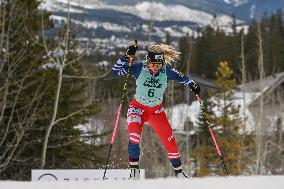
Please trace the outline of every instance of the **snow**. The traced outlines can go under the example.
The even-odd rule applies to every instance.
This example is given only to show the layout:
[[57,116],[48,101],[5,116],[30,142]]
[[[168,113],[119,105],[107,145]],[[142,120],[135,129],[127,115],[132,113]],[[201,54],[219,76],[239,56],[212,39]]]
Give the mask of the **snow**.
[[110,62],[106,61],[101,61],[97,63],[100,67],[106,67],[110,65]]
[[[176,105],[171,108],[167,109],[167,115],[170,121],[172,128],[178,132],[183,131],[185,122],[186,122],[188,118],[193,124],[194,128],[198,128],[198,117],[201,112],[200,106],[198,102],[199,101],[195,101],[190,104],[191,105],[185,104],[180,104]],[[234,98],[233,102],[236,107],[239,107],[240,112],[239,113],[240,118],[244,119],[244,112],[246,116],[246,125],[245,132],[251,132],[255,130],[255,121],[252,114],[248,108],[251,103],[258,98],[261,94],[260,92],[247,92],[244,94],[245,96],[246,105],[243,104],[243,93],[240,91],[235,91]],[[219,111],[218,107],[214,107],[213,110],[216,116],[220,116],[221,114],[220,109]],[[212,96],[209,100],[213,102],[214,102],[215,105],[217,102],[216,97]],[[263,91],[264,92],[269,89],[266,86]],[[223,103],[222,100],[219,102],[221,107]],[[195,133],[195,130],[191,131]]]
[[[126,32],[130,33],[131,31],[131,30],[125,27],[120,25],[107,22],[103,22],[89,21],[82,21],[74,20],[72,19],[71,21],[76,24],[84,27],[90,29],[90,28],[94,29],[98,29],[96,28],[101,27],[105,29],[105,30],[117,32]],[[66,22],[66,17],[60,16],[51,15],[50,18],[59,22],[59,23]]]
[[284,185],[284,176],[245,176],[241,177],[218,177],[198,178],[194,178],[190,180],[183,180],[172,178],[162,179],[148,179],[141,181],[115,180],[108,180],[104,181],[102,180],[81,182],[83,181],[61,182],[20,182],[4,181],[0,182],[0,188],[3,189],[44,189],[76,189],[80,188],[89,189],[134,189],[171,189],[175,188],[182,189],[186,188],[195,189],[253,189],[251,188],[264,189],[272,188],[275,189],[282,189]]
[[236,7],[249,2],[247,1],[249,0],[223,0],[224,2],[228,4],[232,4]]
[[[240,110],[239,114],[242,119],[245,120],[246,126],[245,130],[246,132],[250,132],[255,131],[256,122],[255,121],[252,113],[249,108],[249,107],[254,100],[255,100],[262,94],[259,92],[248,92],[244,93],[244,97],[242,92],[235,92],[235,98],[234,103],[235,105],[240,107],[239,111]],[[246,104],[244,106],[244,99],[245,97],[245,102]],[[246,115],[246,118],[244,118],[244,115]]]
[[167,114],[167,118],[168,117],[170,122],[173,129],[179,131],[183,130],[184,124],[189,117],[190,119],[190,121],[195,125],[193,126],[197,127],[198,116],[201,111],[199,104],[197,101],[194,101],[191,105],[185,104],[179,104],[174,106],[173,108],[169,109],[166,110]]
[[57,64],[52,63],[50,62],[51,63],[47,63],[45,64],[40,66],[40,68],[47,70],[48,69],[59,69],[59,65]]
[[[124,4],[126,5],[111,5],[99,0],[70,0],[70,12],[73,13],[71,21],[77,25],[81,26],[86,29],[93,30],[92,37],[88,40],[91,44],[95,43],[99,50],[104,48],[109,49],[110,45],[109,43],[117,44],[124,48],[129,42],[129,36],[132,36],[133,32],[138,31],[143,35],[148,36],[150,32],[150,29],[148,25],[139,26],[135,25],[131,28],[122,24],[113,23],[110,21],[101,21],[87,17],[85,17],[85,14],[91,14],[99,10],[112,10],[121,13],[131,14],[147,21],[151,20],[155,22],[164,21],[182,21],[191,22],[194,23],[182,26],[173,24],[171,27],[161,27],[154,24],[151,33],[153,37],[157,36],[163,40],[168,32],[173,37],[180,37],[188,35],[198,36],[198,34],[195,28],[209,25],[217,27],[218,26],[222,28],[225,32],[231,33],[232,28],[230,26],[232,22],[231,16],[222,14],[217,14],[214,20],[214,16],[203,11],[192,9],[181,5],[173,4],[169,4],[167,5],[157,1],[155,2],[151,1],[142,1],[132,5]],[[41,3],[40,9],[49,11],[54,13],[51,17],[54,21],[56,27],[59,27],[66,22],[66,15],[61,13],[67,13],[68,9],[68,0],[39,0]],[[126,36],[110,40],[109,38],[105,40],[97,37],[95,31],[95,30],[101,28],[107,31],[115,34],[121,32]],[[239,20],[237,22],[242,25],[243,21]],[[247,26],[240,26],[238,30]],[[147,47],[147,41],[144,41]],[[75,16],[73,16],[75,12]]]
[[[65,1],[61,2],[60,0],[55,0],[52,2],[47,0],[43,0],[42,2],[41,0],[40,8],[48,11],[53,12],[58,11],[58,12],[62,11],[62,6],[58,6],[60,5],[69,3],[67,2],[69,1]],[[84,11],[74,8],[70,7],[69,9],[70,13],[84,13]],[[68,10],[66,6],[64,10],[65,11],[67,11]],[[70,1],[70,5],[72,5],[72,1]]]
[[250,17],[252,20],[255,16],[256,9],[256,5],[255,4],[251,6],[250,9]]
[[[165,5],[161,3],[151,2],[141,2],[143,3],[136,4],[133,10],[131,7],[131,10],[127,10],[127,12],[137,15],[143,19],[148,20],[163,21],[167,20],[184,21],[189,21],[197,23],[203,26],[206,25],[210,25],[213,18],[213,15],[200,11],[188,8],[184,6],[180,5]],[[221,20],[225,23],[223,24],[230,22],[231,20],[230,16],[226,16]]]
[[100,137],[93,139],[94,138],[89,136],[92,136],[95,132],[97,135],[101,135],[104,131],[105,125],[105,120],[97,119],[90,119],[89,122],[75,126],[76,129],[78,129],[82,132],[81,136],[84,137],[91,137],[88,139],[83,138],[85,139],[80,141],[84,141],[87,144],[92,144],[101,145],[102,140],[101,139]]
[[[82,8],[88,10],[92,10],[107,9],[135,15],[145,20],[162,21],[190,21],[196,23],[201,26],[212,25],[212,21],[214,17],[214,15],[198,10],[191,9],[181,5],[166,5],[162,3],[156,2],[152,2],[144,1],[133,6],[126,5],[120,6],[122,5],[110,5],[97,1],[93,1],[77,0],[75,1],[70,1],[70,5],[74,7],[70,9],[73,12],[80,12],[83,10],[77,10],[74,8]],[[40,8],[51,11],[62,11],[62,7],[65,7],[64,11],[67,11],[66,6],[67,8],[68,0],[55,0],[51,1],[47,0],[43,0]],[[218,14],[216,19],[223,25],[230,25],[232,19],[230,15]],[[239,23],[242,23],[241,19],[236,21]]]

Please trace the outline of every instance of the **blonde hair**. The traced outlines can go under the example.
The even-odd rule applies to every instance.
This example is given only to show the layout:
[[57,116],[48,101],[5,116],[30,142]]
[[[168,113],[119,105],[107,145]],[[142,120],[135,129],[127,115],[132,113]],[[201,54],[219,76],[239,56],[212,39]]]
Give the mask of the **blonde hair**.
[[160,45],[155,44],[154,45],[150,45],[148,48],[148,51],[156,53],[162,53],[163,51],[164,55],[165,61],[166,64],[170,64],[176,60],[179,60],[180,58],[180,54],[182,54],[178,51],[177,51],[171,46],[164,44],[158,44]]

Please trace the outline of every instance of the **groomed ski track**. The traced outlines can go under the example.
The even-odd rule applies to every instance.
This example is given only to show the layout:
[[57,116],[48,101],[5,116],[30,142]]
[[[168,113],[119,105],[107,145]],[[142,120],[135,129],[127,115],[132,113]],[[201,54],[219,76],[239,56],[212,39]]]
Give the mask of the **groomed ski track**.
[[218,177],[198,178],[194,178],[190,180],[179,180],[174,178],[148,179],[141,181],[117,180],[102,180],[90,181],[82,182],[84,181],[60,182],[26,182],[4,181],[0,181],[0,189],[284,189],[284,176],[244,176],[242,177]]

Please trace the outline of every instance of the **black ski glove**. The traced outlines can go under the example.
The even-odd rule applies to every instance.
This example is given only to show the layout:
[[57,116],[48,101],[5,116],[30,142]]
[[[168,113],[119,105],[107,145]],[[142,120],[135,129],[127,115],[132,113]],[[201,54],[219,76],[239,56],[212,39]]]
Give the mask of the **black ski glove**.
[[125,54],[126,57],[133,56],[135,55],[137,50],[138,50],[137,40],[135,40],[131,46],[129,46]]
[[195,83],[191,83],[193,84],[190,86],[191,91],[196,95],[199,95],[200,91],[200,87]]

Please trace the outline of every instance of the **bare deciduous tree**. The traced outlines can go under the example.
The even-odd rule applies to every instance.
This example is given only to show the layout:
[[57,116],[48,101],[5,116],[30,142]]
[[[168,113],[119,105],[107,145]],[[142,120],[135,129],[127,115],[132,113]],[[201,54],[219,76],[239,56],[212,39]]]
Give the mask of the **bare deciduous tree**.
[[[57,84],[55,98],[53,108],[52,116],[46,131],[43,144],[42,151],[41,163],[40,168],[44,168],[46,160],[46,153],[49,139],[52,128],[59,122],[65,120],[82,111],[88,106],[92,103],[88,102],[82,106],[82,108],[64,117],[60,118],[57,117],[58,108],[61,90],[61,88],[63,80],[63,72],[66,67],[72,64],[73,64],[80,59],[83,55],[84,54],[80,54],[77,58],[73,59],[69,59],[68,56],[70,52],[70,36],[71,28],[70,5],[70,1],[68,0],[68,9],[66,21],[64,37],[63,37],[62,41],[58,40],[58,46],[53,52],[49,50],[47,45],[44,32],[46,32],[45,31],[44,27],[42,29],[43,40],[44,44],[43,44],[46,50],[46,53],[48,57],[51,62],[56,68],[58,73],[57,74]],[[42,22],[42,26],[44,26],[44,24]]]
[[261,94],[260,99],[260,103],[259,116],[258,123],[256,129],[256,139],[257,143],[256,154],[256,174],[258,174],[260,173],[260,169],[263,164],[262,163],[261,158],[263,151],[263,143],[263,121],[262,123],[263,117],[263,82],[262,82],[264,74],[263,61],[263,46],[261,30],[259,22],[257,25],[257,29],[258,47],[258,66],[260,77],[259,75],[260,85],[260,92]]

